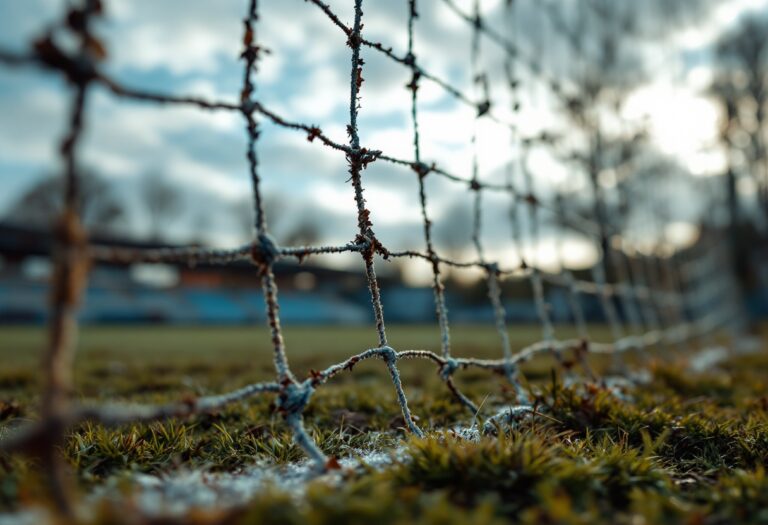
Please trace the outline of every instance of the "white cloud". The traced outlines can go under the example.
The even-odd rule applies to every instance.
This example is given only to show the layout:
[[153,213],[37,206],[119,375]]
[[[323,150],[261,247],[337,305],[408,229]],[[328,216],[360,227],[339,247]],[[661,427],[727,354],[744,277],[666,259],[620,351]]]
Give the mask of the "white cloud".
[[50,165],[56,161],[58,144],[65,128],[67,98],[50,87],[35,86],[20,93],[14,89],[11,95],[0,99],[0,111],[4,115],[0,122],[0,155],[6,159],[16,162],[27,162],[41,166]]
[[718,141],[719,110],[712,101],[692,90],[663,82],[659,82],[637,90],[629,99],[625,109],[628,118],[640,120],[645,114],[649,117],[652,135],[655,144],[661,151],[678,159],[688,168],[697,174],[704,174],[701,170],[721,168],[721,163],[712,164],[713,154],[712,149]]

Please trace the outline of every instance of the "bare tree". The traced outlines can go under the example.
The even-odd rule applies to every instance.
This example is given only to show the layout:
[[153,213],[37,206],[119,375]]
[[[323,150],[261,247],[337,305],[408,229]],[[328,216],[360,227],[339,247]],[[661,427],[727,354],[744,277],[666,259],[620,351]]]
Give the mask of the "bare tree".
[[288,246],[306,246],[316,244],[321,240],[322,236],[318,218],[311,215],[305,215],[300,218],[296,224],[291,227],[286,235],[282,239],[282,243]]
[[729,166],[726,175],[732,224],[736,226],[744,219],[742,206],[735,191],[738,178],[745,177],[753,179],[757,188],[757,202],[763,215],[763,221],[768,221],[768,156],[766,152],[766,103],[768,99],[768,19],[752,15],[744,18],[736,28],[721,37],[716,48],[716,78],[710,92],[721,104],[723,115],[720,139],[727,153]]
[[[579,171],[585,174],[590,188],[588,204],[580,199],[569,196],[565,201],[572,207],[587,206],[586,215],[594,217],[599,227],[599,246],[602,256],[599,263],[610,280],[614,278],[612,265],[608,264],[612,250],[610,238],[614,229],[625,225],[628,221],[625,205],[629,200],[623,192],[630,187],[619,179],[629,177],[634,171],[633,166],[645,150],[644,123],[628,123],[620,114],[629,94],[646,78],[643,61],[637,48],[630,39],[640,39],[639,29],[635,25],[637,10],[632,4],[607,0],[593,0],[591,9],[577,13],[576,29],[571,45],[574,58],[571,82],[577,87],[576,93],[565,100],[565,113],[572,125],[572,135],[578,137],[583,145],[576,151],[571,152],[571,158]],[[608,178],[612,178],[618,199],[610,200]]]
[[[117,197],[110,184],[101,177],[86,171],[80,177],[79,182],[80,186],[78,210],[86,228],[93,233],[102,234],[111,234],[120,226],[124,224],[127,215],[123,202]],[[42,228],[49,228],[63,210],[63,179],[59,176],[47,176],[34,185],[11,206],[4,219],[10,222]]]
[[[768,226],[768,154],[765,135],[767,130],[766,107],[768,100],[768,18],[751,13],[743,18],[737,26],[720,37],[715,50],[715,78],[709,92],[721,107],[720,143],[726,155],[727,164],[724,176],[730,227],[729,236],[736,271],[742,287],[748,289],[753,276],[759,276],[761,272],[755,272],[750,262],[764,242],[753,242],[761,234],[759,230]],[[757,215],[749,221],[748,204],[738,191],[739,180],[752,180],[757,189],[756,195]]]
[[[433,233],[438,253],[444,257],[456,260],[461,258],[462,252],[470,246],[473,226],[473,221],[470,206],[465,200],[459,199],[450,205],[444,216],[435,221]],[[451,277],[451,268],[447,266],[443,270],[447,278]]]
[[[290,205],[284,197],[279,194],[273,193],[265,195],[263,205],[266,215],[266,221],[269,232],[284,244],[288,245],[297,244],[311,244],[319,240],[320,233],[317,219],[305,215],[295,224],[285,218],[297,215],[293,213],[286,213],[286,208]],[[241,238],[246,242],[253,239],[255,230],[255,215],[252,197],[247,197],[228,204],[229,215],[235,224]]]
[[[255,213],[253,199],[249,196],[227,205],[230,210],[230,214],[235,223],[240,235],[246,242],[253,239],[255,232]],[[283,199],[277,195],[265,195],[263,204],[266,215],[267,228],[274,233],[281,223],[281,211],[284,204]]]
[[169,221],[177,218],[181,210],[182,203],[178,189],[166,181],[159,173],[152,172],[145,175],[141,180],[141,195],[143,204],[149,224],[150,238],[155,241],[162,240],[163,232]]
[[255,214],[252,199],[246,198],[227,205],[230,212],[229,214],[234,222],[238,232],[239,237],[245,242],[252,240],[254,236],[255,226]]

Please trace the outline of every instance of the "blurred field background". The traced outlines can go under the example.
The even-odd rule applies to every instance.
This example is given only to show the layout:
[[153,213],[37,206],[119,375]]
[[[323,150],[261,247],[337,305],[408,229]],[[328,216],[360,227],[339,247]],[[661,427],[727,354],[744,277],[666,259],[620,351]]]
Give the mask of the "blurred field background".
[[[268,329],[264,327],[194,327],[149,325],[145,326],[87,326],[82,329],[75,365],[79,393],[96,398],[109,394],[126,394],[114,388],[119,384],[125,385],[128,394],[138,395],[151,392],[208,394],[275,377]],[[290,349],[289,360],[299,378],[306,377],[311,369],[321,369],[376,345],[375,333],[369,326],[287,326],[284,339]],[[0,371],[0,385],[13,388],[22,386],[36,392],[40,381],[39,368],[46,332],[36,327],[0,327],[0,356],[4,365]],[[494,327],[487,325],[457,325],[451,334],[456,356],[498,358],[501,354],[499,336]],[[390,343],[397,349],[439,349],[439,329],[433,325],[393,325],[389,331]],[[382,396],[395,396],[389,385],[386,369],[379,360],[357,364],[353,373],[341,376],[333,382],[366,384],[373,377],[381,379]],[[439,389],[435,365],[418,361],[404,361],[402,365],[406,388],[423,387],[426,382]],[[518,349],[541,339],[541,328],[536,325],[517,325],[508,330],[513,348]],[[610,334],[606,326],[591,326],[596,341],[607,340]],[[546,357],[535,363],[534,369],[547,370],[553,366],[552,357]],[[557,331],[565,338],[577,336],[573,326],[563,326]],[[479,375],[492,378],[493,374],[471,371],[469,375],[475,378]],[[503,380],[489,382],[488,394]]]

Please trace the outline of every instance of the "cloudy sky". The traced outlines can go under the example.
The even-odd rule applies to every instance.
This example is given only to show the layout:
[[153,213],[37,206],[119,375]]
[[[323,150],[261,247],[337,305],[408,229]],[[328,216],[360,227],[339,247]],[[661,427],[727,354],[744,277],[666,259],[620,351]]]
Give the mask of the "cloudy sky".
[[[89,103],[82,164],[109,179],[133,214],[126,228],[139,236],[143,231],[136,180],[150,172],[178,187],[186,203],[183,216],[168,224],[168,234],[181,241],[201,229],[215,245],[233,245],[243,240],[236,214],[231,212],[251,190],[246,167],[244,122],[239,114],[129,102],[97,89]],[[241,88],[242,66],[238,59],[247,0],[114,0],[107,3],[107,17],[96,28],[108,47],[107,72],[127,86],[236,102]],[[702,94],[711,77],[710,49],[719,34],[747,13],[767,10],[768,0],[724,0],[706,3],[694,16],[682,17],[668,33],[635,43],[650,74],[631,90],[623,115],[633,121],[647,120],[654,145],[698,177],[717,173],[723,166],[715,145],[718,111]],[[257,98],[269,109],[290,120],[318,125],[337,142],[345,142],[349,91],[349,52],[344,34],[315,6],[302,0],[261,0],[257,40],[270,51],[259,63]],[[302,214],[323,225],[323,239],[330,243],[343,243],[355,237],[355,207],[343,156],[298,133],[263,122],[259,151],[264,188],[277,210],[271,212],[278,235]],[[0,69],[0,213],[43,177],[58,170],[56,148],[63,131],[68,98],[63,80],[35,68]],[[477,126],[477,156],[482,180],[504,181],[505,166],[518,155],[508,129],[485,119],[475,123],[473,108],[461,103],[436,84],[423,79],[418,95],[423,157],[465,177],[472,175],[472,131]],[[365,69],[359,125],[362,144],[404,159],[413,159],[408,69],[364,48]],[[439,0],[421,0],[414,45],[420,66],[471,95],[477,93],[470,69],[471,28]],[[394,248],[423,248],[416,180],[411,171],[380,162],[371,164],[363,178],[374,224],[384,243]],[[483,39],[477,68],[488,75],[494,116],[515,122],[523,136],[565,128],[544,85],[521,67],[519,71],[521,111],[514,115],[504,80],[504,55],[496,45]],[[541,6],[558,1],[517,0],[515,20],[505,17],[504,0],[482,0],[481,7],[493,27],[511,38],[516,31],[518,44],[546,70],[555,72],[579,66]],[[62,13],[63,0],[0,0],[0,47],[18,51]],[[392,47],[397,56],[406,55],[407,1],[365,1],[364,36]],[[446,222],[459,237],[470,234],[455,218],[470,209],[466,186],[429,178],[430,213],[436,223]],[[572,173],[543,153],[529,159],[538,191],[556,187],[580,188]],[[487,245],[509,247],[509,229],[503,221],[509,201],[489,195],[484,212]],[[565,237],[566,253],[575,263],[589,259],[590,248],[576,237]],[[345,23],[352,25],[352,1],[334,0],[327,2]],[[553,258],[552,241],[539,248],[542,259]],[[456,3],[469,13],[471,0]]]

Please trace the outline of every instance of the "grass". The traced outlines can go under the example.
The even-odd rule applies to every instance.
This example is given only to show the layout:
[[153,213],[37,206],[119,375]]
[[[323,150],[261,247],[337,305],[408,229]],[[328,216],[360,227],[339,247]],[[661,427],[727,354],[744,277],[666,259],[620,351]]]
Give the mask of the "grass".
[[[420,426],[430,432],[422,439],[406,436],[383,362],[364,362],[317,391],[305,415],[308,428],[327,454],[342,457],[357,449],[390,450],[399,444],[406,448],[388,469],[346,472],[341,486],[315,480],[300,497],[274,488],[261,492],[242,508],[193,511],[178,523],[506,523],[768,523],[768,479],[763,469],[768,459],[768,353],[737,357],[706,373],[692,374],[685,366],[685,354],[676,349],[657,349],[649,363],[653,378],[650,384],[634,387],[626,401],[600,388],[566,387],[548,357],[525,366],[541,415],[474,442],[459,439],[443,429],[469,420],[465,411],[450,399],[431,364],[402,362],[403,382]],[[165,401],[185,396],[215,393],[273,377],[267,332],[251,328],[93,328],[83,330],[76,367],[77,397],[88,400]],[[123,479],[131,473],[168,474],[182,467],[231,472],[255,464],[283,464],[303,458],[267,397],[188,419],[111,429],[85,424],[72,431],[62,451],[72,468],[73,483],[84,493],[110,479]],[[1,328],[0,333],[0,434],[25,419],[36,417],[40,379],[37,367],[45,331],[32,328]],[[290,327],[285,334],[291,363],[299,377],[376,343],[371,328]],[[0,456],[0,510],[8,512],[46,501],[35,462],[25,457]],[[458,384],[477,402],[484,401],[485,416],[512,399],[501,377],[473,370],[458,374]],[[497,333],[490,327],[456,326],[452,337],[456,354],[495,358],[500,352]],[[391,327],[391,344],[397,348],[437,348],[439,339],[436,327]],[[101,505],[90,519],[93,523],[125,523],[136,517],[119,502]],[[537,327],[510,327],[513,346],[520,347],[539,338]],[[592,327],[595,339],[608,338],[605,328]]]

